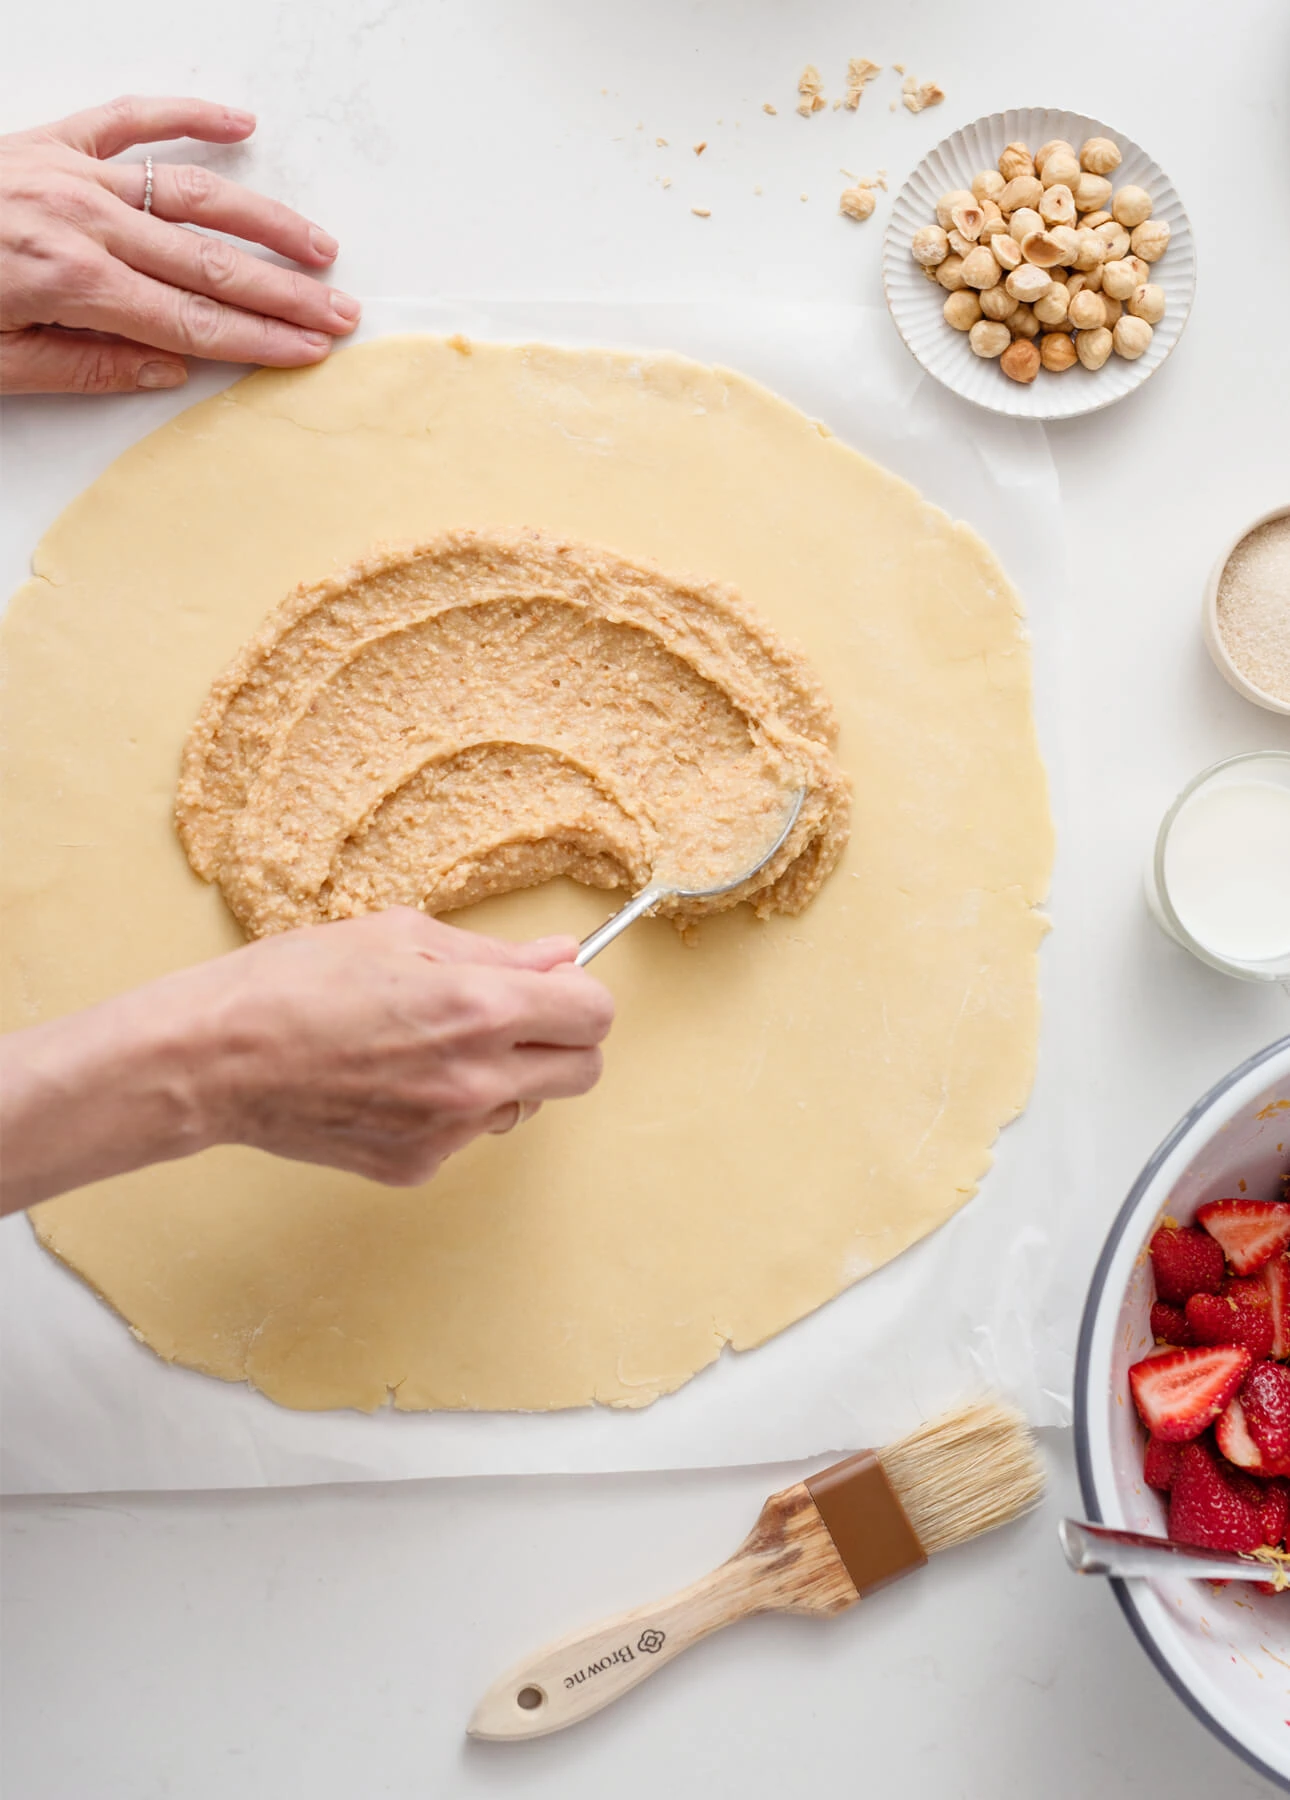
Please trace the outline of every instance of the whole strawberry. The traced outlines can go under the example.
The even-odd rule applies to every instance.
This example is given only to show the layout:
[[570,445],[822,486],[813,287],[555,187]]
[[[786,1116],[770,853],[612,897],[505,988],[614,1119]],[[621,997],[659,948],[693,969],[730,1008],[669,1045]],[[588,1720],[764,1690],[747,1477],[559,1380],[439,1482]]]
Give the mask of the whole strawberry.
[[1217,1550],[1248,1553],[1264,1545],[1267,1531],[1275,1526],[1263,1483],[1220,1460],[1206,1441],[1187,1443],[1180,1454],[1170,1490],[1169,1535],[1174,1541]]
[[1185,1316],[1196,1344],[1242,1344],[1248,1349],[1253,1360],[1260,1361],[1270,1356],[1274,1339],[1274,1327],[1268,1288],[1261,1279],[1253,1278],[1227,1280],[1221,1294],[1195,1294],[1186,1303]]
[[1198,1293],[1219,1294],[1226,1274],[1222,1248],[1208,1232],[1194,1227],[1161,1226],[1152,1237],[1149,1248],[1155,1280],[1157,1299],[1175,1306],[1183,1306],[1191,1295]]

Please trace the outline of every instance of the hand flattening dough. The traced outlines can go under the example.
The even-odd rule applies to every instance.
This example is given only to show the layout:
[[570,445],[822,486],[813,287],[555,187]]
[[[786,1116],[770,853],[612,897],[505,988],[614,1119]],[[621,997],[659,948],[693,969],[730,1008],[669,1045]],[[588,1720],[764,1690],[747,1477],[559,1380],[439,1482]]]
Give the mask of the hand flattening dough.
[[530,532],[456,531],[412,551],[386,553],[287,599],[215,685],[185,745],[176,821],[193,868],[219,885],[233,912],[252,936],[403,903],[436,914],[567,874],[589,886],[641,889],[652,877],[694,888],[718,888],[749,868],[777,838],[796,790],[807,789],[792,833],[754,880],[713,901],[679,900],[659,909],[695,917],[750,900],[758,916],[802,910],[834,867],[846,841],[847,785],[830,752],[837,733],[833,710],[805,661],[772,635],[735,594],[669,577],[596,549]]
[[[222,898],[189,870],[170,817],[183,743],[212,683],[287,591],[343,572],[378,542],[422,544],[455,530],[539,531],[733,588],[824,675],[840,721],[837,755],[853,786],[850,844],[807,912],[757,921],[746,906],[701,923],[694,951],[664,921],[642,922],[602,964],[619,1005],[603,1083],[589,1099],[550,1107],[523,1132],[475,1144],[424,1190],[395,1190],[235,1148],[148,1170],[46,1203],[32,1214],[40,1239],[111,1303],[160,1355],[226,1379],[247,1379],[285,1406],[553,1408],[599,1401],[639,1406],[680,1385],[722,1350],[758,1344],[935,1228],[975,1192],[998,1128],[1022,1108],[1031,1085],[1037,1032],[1037,955],[1052,848],[1045,785],[1031,720],[1029,658],[1016,597],[979,539],[750,380],[676,358],[395,338],[344,351],[310,371],[259,373],[182,415],[121,457],[51,528],[0,632],[7,671],[5,1021],[14,1026],[71,1009],[240,940]],[[458,921],[510,935],[590,929],[604,918],[604,897],[564,879],[473,908]]]

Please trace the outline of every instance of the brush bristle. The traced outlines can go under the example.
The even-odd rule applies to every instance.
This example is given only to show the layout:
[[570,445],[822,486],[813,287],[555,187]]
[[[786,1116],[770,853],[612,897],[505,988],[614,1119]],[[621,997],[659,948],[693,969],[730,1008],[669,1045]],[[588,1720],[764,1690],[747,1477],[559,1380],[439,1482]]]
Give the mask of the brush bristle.
[[1045,1478],[1032,1433],[1020,1411],[996,1400],[978,1400],[929,1422],[899,1442],[880,1451],[879,1460],[921,1542],[929,1554],[957,1545],[1010,1521],[1032,1508],[1042,1496]]

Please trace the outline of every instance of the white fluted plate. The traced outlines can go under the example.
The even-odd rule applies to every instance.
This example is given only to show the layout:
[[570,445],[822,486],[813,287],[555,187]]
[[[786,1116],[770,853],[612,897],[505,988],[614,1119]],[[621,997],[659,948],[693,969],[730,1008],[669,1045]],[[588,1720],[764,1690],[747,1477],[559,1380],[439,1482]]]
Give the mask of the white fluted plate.
[[[1108,406],[1141,386],[1169,356],[1187,323],[1195,288],[1195,250],[1191,225],[1176,191],[1160,166],[1122,132],[1086,115],[1034,107],[986,116],[946,138],[923,159],[896,196],[883,244],[883,281],[890,312],[907,347],[927,372],[966,400],[1012,417],[1046,420],[1070,418]],[[1011,381],[994,361],[975,356],[964,333],[947,326],[943,317],[944,289],[928,281],[910,253],[914,231],[934,221],[936,200],[949,189],[968,188],[977,172],[994,168],[1006,144],[1020,140],[1033,151],[1052,138],[1066,139],[1078,149],[1087,137],[1108,137],[1121,149],[1122,161],[1111,177],[1115,187],[1131,184],[1143,187],[1153,198],[1153,217],[1165,220],[1172,230],[1168,250],[1151,269],[1151,280],[1165,291],[1166,311],[1145,354],[1132,362],[1112,354],[1101,370],[1089,371],[1079,364],[1059,374],[1042,369],[1030,385]]]

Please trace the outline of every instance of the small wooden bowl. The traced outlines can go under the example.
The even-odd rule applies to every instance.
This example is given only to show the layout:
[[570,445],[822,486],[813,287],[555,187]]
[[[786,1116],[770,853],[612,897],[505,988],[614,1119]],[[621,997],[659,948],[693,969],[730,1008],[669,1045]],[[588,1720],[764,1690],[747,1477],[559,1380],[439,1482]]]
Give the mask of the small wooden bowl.
[[1211,570],[1204,593],[1202,612],[1202,626],[1205,643],[1216,666],[1231,686],[1245,698],[1270,711],[1290,716],[1290,700],[1281,699],[1259,688],[1244,675],[1232,660],[1222,637],[1218,619],[1218,594],[1223,574],[1234,552],[1252,533],[1263,525],[1290,515],[1290,506],[1282,506],[1271,510],[1252,521],[1229,542]]

